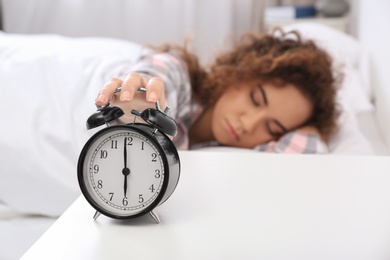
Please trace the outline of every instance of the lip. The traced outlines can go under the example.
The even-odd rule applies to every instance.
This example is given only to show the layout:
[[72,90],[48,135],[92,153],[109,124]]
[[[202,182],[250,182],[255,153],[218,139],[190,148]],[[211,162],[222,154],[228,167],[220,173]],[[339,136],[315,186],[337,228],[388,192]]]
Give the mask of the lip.
[[227,120],[226,122],[226,129],[229,136],[233,139],[237,141],[239,141],[239,136],[235,130],[232,126]]

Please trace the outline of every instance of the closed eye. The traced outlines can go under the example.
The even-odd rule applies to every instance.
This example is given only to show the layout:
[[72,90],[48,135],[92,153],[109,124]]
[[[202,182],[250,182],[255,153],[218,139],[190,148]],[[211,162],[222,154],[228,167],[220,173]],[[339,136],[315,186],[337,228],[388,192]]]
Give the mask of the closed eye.
[[256,107],[260,107],[260,103],[256,100],[255,94],[255,90],[252,90],[250,93],[250,97],[252,102]]
[[263,98],[263,103],[264,101],[265,106],[268,106],[268,100],[267,95],[263,87],[261,86],[263,85],[258,85],[258,89],[260,90],[262,98]]

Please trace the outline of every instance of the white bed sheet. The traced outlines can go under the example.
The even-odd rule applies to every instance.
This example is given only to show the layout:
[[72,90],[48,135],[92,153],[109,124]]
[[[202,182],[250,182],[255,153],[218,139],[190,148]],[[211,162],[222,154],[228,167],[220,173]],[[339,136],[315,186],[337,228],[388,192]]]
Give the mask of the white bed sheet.
[[[85,120],[94,110],[93,101],[97,92],[106,80],[125,71],[141,53],[141,46],[127,41],[99,38],[70,38],[53,35],[11,35],[0,32],[0,75],[1,89],[5,94],[0,105],[0,109],[8,113],[0,129],[0,148],[7,151],[0,159],[0,200],[4,202],[0,206],[0,259],[18,259],[53,222],[80,194],[77,183],[75,169],[79,151],[91,133],[85,130]],[[370,124],[370,128],[363,128],[364,134],[359,127],[359,122],[374,122],[375,116],[371,114],[372,118],[358,119],[354,111],[347,110],[344,118],[342,131],[333,140],[331,153],[371,154],[372,150],[385,152],[378,144],[383,144],[380,131],[374,123]]]
[[0,260],[14,260],[18,259],[33,245],[35,241],[39,239],[42,234],[55,222],[57,218],[41,216],[23,215],[10,208],[6,205],[0,202]]

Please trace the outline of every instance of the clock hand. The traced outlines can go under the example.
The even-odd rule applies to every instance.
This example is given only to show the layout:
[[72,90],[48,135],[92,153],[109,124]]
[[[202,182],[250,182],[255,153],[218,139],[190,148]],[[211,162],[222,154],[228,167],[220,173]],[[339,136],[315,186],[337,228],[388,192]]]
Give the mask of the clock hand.
[[127,177],[130,173],[130,170],[127,166],[127,148],[126,144],[127,138],[125,138],[124,141],[124,167],[122,171],[122,172],[124,176],[124,197],[127,198]]
[[127,198],[127,176],[125,173],[124,178],[124,197]]
[[127,148],[126,143],[127,139],[125,136],[124,143],[124,168],[127,168]]

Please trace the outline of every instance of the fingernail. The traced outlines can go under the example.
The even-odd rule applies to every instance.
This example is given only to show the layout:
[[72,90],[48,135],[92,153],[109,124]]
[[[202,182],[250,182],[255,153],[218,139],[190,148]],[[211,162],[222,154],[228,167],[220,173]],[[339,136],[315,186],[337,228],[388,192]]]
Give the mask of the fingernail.
[[130,92],[128,91],[123,91],[120,95],[120,100],[123,101],[129,101],[131,100],[130,96]]
[[97,105],[105,105],[107,102],[108,101],[106,97],[102,94],[100,94],[97,98],[95,102]]
[[157,94],[154,92],[150,92],[152,93],[149,93],[148,97],[148,101],[154,102],[157,101]]

